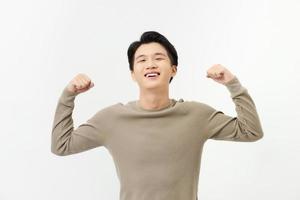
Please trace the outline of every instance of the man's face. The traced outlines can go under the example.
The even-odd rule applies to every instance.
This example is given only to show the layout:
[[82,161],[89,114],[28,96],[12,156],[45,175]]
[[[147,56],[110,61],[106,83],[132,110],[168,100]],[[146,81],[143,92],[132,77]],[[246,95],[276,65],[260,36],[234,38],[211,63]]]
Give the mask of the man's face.
[[[170,78],[176,74],[176,65],[172,65],[169,57],[165,48],[161,44],[154,42],[146,44],[142,44],[136,51],[134,57],[134,69],[131,73],[132,79],[137,82],[140,87],[145,88],[153,88],[157,87],[168,86]],[[146,74],[151,72],[157,72],[154,74]]]

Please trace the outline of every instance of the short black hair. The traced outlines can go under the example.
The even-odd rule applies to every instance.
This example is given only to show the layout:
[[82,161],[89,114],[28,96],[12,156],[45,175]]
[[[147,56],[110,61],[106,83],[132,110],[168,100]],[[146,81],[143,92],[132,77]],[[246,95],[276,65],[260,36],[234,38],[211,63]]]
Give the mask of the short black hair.
[[[135,41],[131,43],[127,51],[128,60],[129,64],[129,68],[132,72],[134,69],[134,56],[137,49],[143,44],[147,44],[152,42],[156,42],[160,44],[165,48],[170,59],[172,65],[178,65],[178,57],[177,52],[175,48],[169,41],[165,36],[155,31],[145,31],[141,36],[139,41]],[[171,77],[169,83],[172,81],[173,77]]]

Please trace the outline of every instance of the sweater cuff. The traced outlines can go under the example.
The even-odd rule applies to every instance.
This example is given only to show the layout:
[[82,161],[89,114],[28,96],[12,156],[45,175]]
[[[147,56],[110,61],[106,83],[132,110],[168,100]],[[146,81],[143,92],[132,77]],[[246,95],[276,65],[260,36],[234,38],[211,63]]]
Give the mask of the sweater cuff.
[[233,98],[246,91],[246,88],[242,86],[242,85],[239,80],[235,75],[234,78],[225,84],[225,85],[229,91],[231,96],[231,98]]

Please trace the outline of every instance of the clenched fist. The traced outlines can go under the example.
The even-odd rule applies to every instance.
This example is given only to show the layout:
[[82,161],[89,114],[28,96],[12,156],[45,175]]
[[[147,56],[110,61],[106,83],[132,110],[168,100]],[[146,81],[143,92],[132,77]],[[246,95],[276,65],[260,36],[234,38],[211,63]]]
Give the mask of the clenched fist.
[[94,86],[94,84],[88,76],[84,74],[80,73],[81,74],[76,75],[69,83],[67,86],[67,90],[75,94],[78,94],[84,92],[88,90]]
[[227,83],[232,80],[235,76],[227,69],[223,66],[219,64],[215,64],[207,70],[207,78],[210,78],[217,82],[225,85]]

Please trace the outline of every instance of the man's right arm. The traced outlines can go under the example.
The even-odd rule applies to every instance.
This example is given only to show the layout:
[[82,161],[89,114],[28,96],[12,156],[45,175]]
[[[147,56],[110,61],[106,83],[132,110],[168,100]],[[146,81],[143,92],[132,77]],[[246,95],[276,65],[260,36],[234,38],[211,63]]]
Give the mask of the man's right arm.
[[86,122],[82,124],[76,129],[74,129],[72,114],[74,109],[74,105],[75,97],[79,94],[87,91],[95,85],[88,76],[84,74],[77,74],[64,89],[58,101],[55,113],[52,129],[51,148],[51,152],[57,155],[63,156],[77,153],[91,149],[100,146],[104,145],[104,136],[103,125],[101,125],[105,116],[103,109],[97,113],[91,118]]
[[100,125],[98,116],[99,112],[92,117],[84,123],[80,125],[77,129],[74,129],[72,114],[74,109],[74,102],[77,95],[71,92],[65,87],[58,101],[55,113],[52,129],[51,148],[51,152],[57,155],[62,156],[73,154],[88,150],[103,145],[104,139],[104,135],[103,131],[99,129]]

